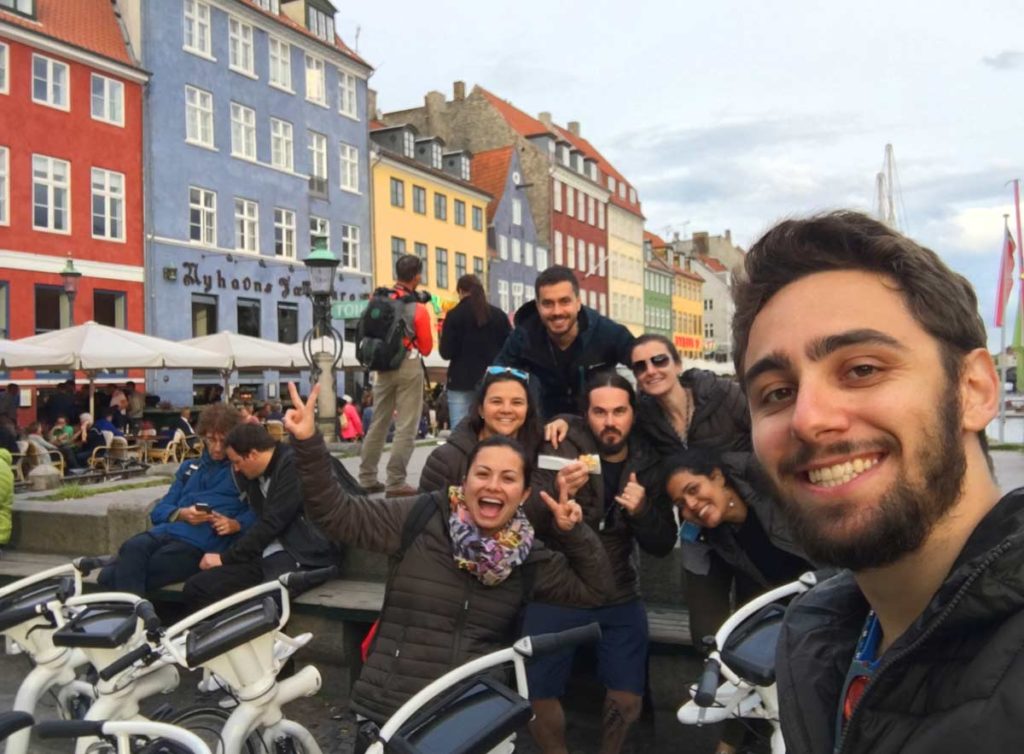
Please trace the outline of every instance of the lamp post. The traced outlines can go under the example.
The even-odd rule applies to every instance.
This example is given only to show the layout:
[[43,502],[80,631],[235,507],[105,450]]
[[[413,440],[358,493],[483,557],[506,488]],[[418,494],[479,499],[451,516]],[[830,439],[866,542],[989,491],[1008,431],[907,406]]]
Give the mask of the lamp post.
[[63,290],[68,300],[70,325],[74,327],[74,305],[79,283],[82,273],[74,267],[73,260],[69,252],[65,266],[59,273],[63,281]]
[[313,237],[313,250],[304,262],[308,272],[310,293],[313,306],[313,327],[305,335],[303,341],[303,352],[311,370],[311,385],[319,382],[321,387],[318,402],[318,427],[327,442],[337,441],[337,404],[335,371],[342,354],[343,338],[333,326],[331,319],[331,308],[334,290],[334,274],[340,262],[327,247],[327,236],[318,235]]

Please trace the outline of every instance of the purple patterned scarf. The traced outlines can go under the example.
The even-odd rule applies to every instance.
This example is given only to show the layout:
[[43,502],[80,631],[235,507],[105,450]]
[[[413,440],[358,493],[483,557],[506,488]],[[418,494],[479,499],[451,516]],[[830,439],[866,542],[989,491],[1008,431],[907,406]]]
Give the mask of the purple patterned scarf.
[[453,555],[458,568],[471,572],[484,586],[497,586],[508,578],[514,568],[524,562],[531,551],[534,539],[534,530],[520,505],[514,516],[502,530],[493,535],[482,533],[468,515],[461,487],[453,486],[449,488],[449,501],[451,509],[449,520],[449,530],[454,549]]

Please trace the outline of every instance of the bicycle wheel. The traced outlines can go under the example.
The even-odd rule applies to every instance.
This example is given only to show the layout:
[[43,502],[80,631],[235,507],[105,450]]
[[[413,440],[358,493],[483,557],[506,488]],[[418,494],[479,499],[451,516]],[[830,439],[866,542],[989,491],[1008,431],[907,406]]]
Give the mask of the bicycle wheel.
[[[184,709],[170,716],[167,722],[186,729],[200,737],[209,747],[213,751],[217,751],[218,746],[221,742],[221,732],[225,723],[230,716],[230,712],[219,707],[203,706],[195,706]],[[246,740],[242,748],[242,754],[263,754],[261,742],[256,734],[252,734]],[[154,749],[154,754],[160,749]],[[170,751],[176,752],[174,748]]]

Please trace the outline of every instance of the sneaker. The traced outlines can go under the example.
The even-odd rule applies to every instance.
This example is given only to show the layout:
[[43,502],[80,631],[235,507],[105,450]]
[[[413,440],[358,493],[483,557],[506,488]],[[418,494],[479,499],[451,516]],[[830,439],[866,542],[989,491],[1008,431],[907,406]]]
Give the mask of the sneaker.
[[367,484],[362,485],[368,494],[374,494],[386,491],[385,490],[385,485],[378,481],[374,481],[373,483]]
[[388,489],[384,495],[388,498],[398,498],[415,496],[419,493],[416,489],[408,485],[403,485],[392,489]]

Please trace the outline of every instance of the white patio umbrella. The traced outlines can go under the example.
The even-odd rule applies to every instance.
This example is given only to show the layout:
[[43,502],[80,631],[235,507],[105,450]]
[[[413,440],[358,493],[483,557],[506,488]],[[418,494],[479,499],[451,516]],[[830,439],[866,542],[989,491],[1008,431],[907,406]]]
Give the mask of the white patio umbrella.
[[222,331],[215,334],[181,341],[185,344],[227,356],[230,362],[221,370],[224,383],[223,400],[228,400],[230,375],[232,371],[246,369],[265,369],[288,370],[308,368],[307,363],[301,349],[301,344],[292,345],[244,335],[229,331]]
[[[21,339],[17,342],[33,346],[39,346],[73,357],[69,368],[86,372],[90,382],[90,412],[94,411],[94,380],[96,371],[135,368],[190,368],[225,369],[228,362],[228,356],[164,339],[102,325],[90,320],[83,324]],[[48,367],[53,365],[46,363],[26,364],[22,366]]]
[[73,361],[73,355],[44,347],[31,345],[19,340],[0,340],[0,369],[5,370],[17,368],[56,368],[69,367]]

